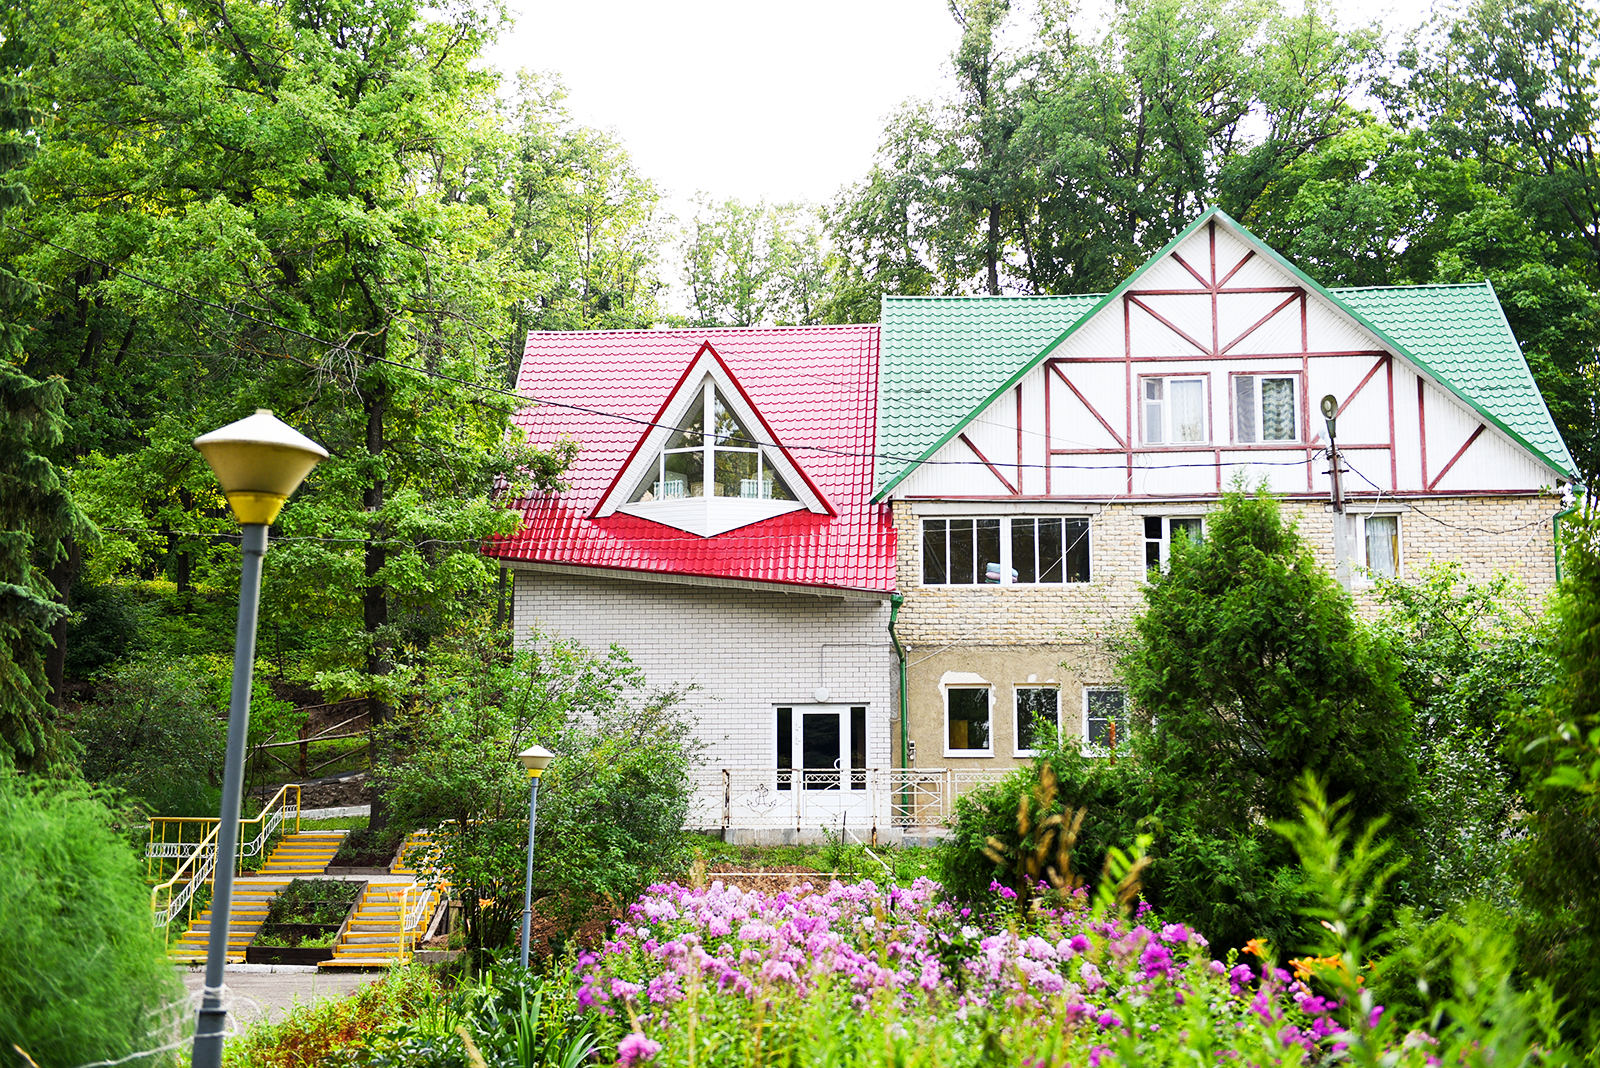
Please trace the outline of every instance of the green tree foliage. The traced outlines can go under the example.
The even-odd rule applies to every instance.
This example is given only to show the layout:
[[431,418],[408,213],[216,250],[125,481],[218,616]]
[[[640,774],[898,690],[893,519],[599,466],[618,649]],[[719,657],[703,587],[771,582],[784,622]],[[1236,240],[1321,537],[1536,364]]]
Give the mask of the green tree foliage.
[[0,944],[0,1041],[11,1057],[14,1043],[43,1068],[68,1068],[94,1060],[117,1058],[163,1044],[187,1010],[182,988],[166,956],[164,940],[151,924],[148,891],[140,864],[129,845],[111,828],[112,814],[93,793],[0,772],[0,922],[7,933]]
[[1419,776],[1418,811],[1410,863],[1396,884],[1403,898],[1428,915],[1437,915],[1473,899],[1510,911],[1517,898],[1512,859],[1523,804],[1514,758],[1508,746],[1522,712],[1554,674],[1539,607],[1506,576],[1479,583],[1468,578],[1458,564],[1429,565],[1410,582],[1379,581],[1377,593],[1384,610],[1375,626],[1376,636],[1393,650],[1400,663],[1399,684],[1409,698],[1415,715],[1414,749]]
[[1262,934],[1292,944],[1297,876],[1269,824],[1297,814],[1296,785],[1309,769],[1324,779],[1329,796],[1350,799],[1350,813],[1360,826],[1386,816],[1401,830],[1416,818],[1411,708],[1398,683],[1399,665],[1391,651],[1356,621],[1350,599],[1316,560],[1272,495],[1236,487],[1208,517],[1205,541],[1175,544],[1169,573],[1152,573],[1144,593],[1146,605],[1124,640],[1118,667],[1143,728],[1134,743],[1148,767],[1148,811],[1160,828],[1152,884],[1155,899],[1228,945]]
[[840,256],[835,282],[841,289],[922,292],[1094,292],[1112,287],[1211,202],[1243,217],[1286,167],[1361,120],[1349,103],[1378,54],[1374,30],[1336,31],[1319,5],[1290,16],[1272,5],[1236,0],[1145,0],[1115,7],[1107,32],[1097,40],[1079,34],[1066,4],[1043,3],[1025,45],[1004,46],[1005,0],[972,0],[950,5],[963,34],[951,61],[957,89],[949,101],[911,104],[889,123],[871,175],[844,196],[831,215]]
[[647,690],[641,673],[618,647],[598,656],[574,642],[535,637],[532,645],[512,653],[493,640],[470,641],[457,649],[441,646],[418,665],[424,698],[394,724],[391,757],[379,770],[380,786],[403,826],[436,826],[452,820],[438,836],[451,883],[465,892],[467,941],[474,951],[505,946],[518,931],[525,871],[529,783],[515,754],[540,743],[559,755],[540,781],[534,896],[549,899],[545,906],[573,921],[585,918],[598,901],[617,907],[633,898],[653,876],[676,860],[691,787],[687,772],[698,746],[678,706],[682,692]]
[[197,658],[144,657],[125,661],[96,680],[94,700],[77,711],[72,734],[83,749],[81,764],[84,775],[90,781],[123,790],[154,813],[171,816],[216,814],[225,746],[226,704],[218,699],[213,665],[197,662]]
[[[27,313],[34,289],[0,259],[0,769],[11,764],[42,770],[61,764],[66,754],[52,706],[53,689],[46,670],[47,657],[57,644],[49,632],[69,614],[47,572],[69,552],[62,539],[89,531],[87,522],[67,491],[64,478],[49,456],[62,437],[65,388],[60,378],[39,381],[22,370],[26,327],[14,320]],[[30,203],[28,188],[13,177],[32,151],[25,137],[33,116],[22,84],[0,79],[0,224]]]
[[565,90],[555,76],[524,73],[520,76],[511,174],[512,222],[507,238],[513,258],[529,276],[528,292],[515,305],[511,346],[513,375],[527,330],[629,329],[650,328],[659,316],[659,256],[670,220],[660,209],[661,192],[639,173],[615,135],[576,124],[564,107]]
[[1594,846],[1600,839],[1600,563],[1599,524],[1592,514],[1565,528],[1562,549],[1563,579],[1553,603],[1550,648],[1556,671],[1514,740],[1513,752],[1521,765],[1528,839],[1520,863],[1525,900],[1534,910],[1524,942],[1524,963],[1531,973],[1548,978],[1577,1019],[1593,1019],[1600,1008],[1600,853]]
[[213,4],[184,8],[95,0],[85,9],[30,5],[20,28],[53,114],[30,172],[38,204],[27,216],[26,260],[45,283],[45,326],[29,349],[33,365],[116,385],[116,405],[86,394],[83,428],[67,446],[83,459],[96,506],[121,529],[112,567],[147,573],[157,558],[176,581],[230,596],[236,554],[214,537],[230,527],[225,508],[188,439],[259,406],[276,409],[333,453],[281,516],[264,572],[264,617],[287,623],[294,669],[332,695],[368,695],[379,721],[400,695],[389,682],[395,649],[435,638],[462,602],[486,595],[495,575],[478,546],[517,522],[490,494],[554,487],[571,448],[536,453],[505,434],[512,402],[501,396],[512,307],[534,292],[514,250],[515,141],[496,124],[495,77],[476,62],[500,18],[494,5],[423,8],[407,0],[367,4]]
[[703,194],[696,199],[696,212],[683,237],[684,280],[692,308],[691,321],[700,326],[807,325],[818,321],[824,278],[821,237],[811,210],[801,205],[756,203],[750,206],[732,198],[718,203]]

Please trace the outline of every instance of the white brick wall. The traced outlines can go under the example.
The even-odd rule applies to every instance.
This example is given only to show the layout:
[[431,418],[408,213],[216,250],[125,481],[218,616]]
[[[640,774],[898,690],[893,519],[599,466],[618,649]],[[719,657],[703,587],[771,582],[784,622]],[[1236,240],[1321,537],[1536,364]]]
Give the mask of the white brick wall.
[[868,767],[890,767],[890,718],[898,712],[893,691],[897,665],[887,631],[889,605],[882,601],[610,579],[521,569],[514,571],[514,620],[520,641],[526,641],[532,627],[577,640],[597,651],[619,644],[645,672],[652,685],[694,684],[700,687],[685,702],[698,719],[707,768],[775,765],[775,705],[812,703],[819,685],[828,688],[830,705],[868,705]]

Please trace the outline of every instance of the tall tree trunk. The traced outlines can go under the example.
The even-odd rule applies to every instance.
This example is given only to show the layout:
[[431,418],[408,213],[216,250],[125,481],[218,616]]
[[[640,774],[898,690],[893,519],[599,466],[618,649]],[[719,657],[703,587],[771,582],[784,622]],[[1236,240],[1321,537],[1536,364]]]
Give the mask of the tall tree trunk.
[[[63,617],[51,626],[50,635],[54,644],[45,656],[45,672],[50,691],[50,702],[59,713],[64,708],[64,671],[67,648],[68,617]],[[66,552],[49,571],[48,578],[56,590],[58,603],[70,608],[72,588],[81,564],[81,549],[75,537],[68,533],[61,539]]]
[[999,204],[991,204],[988,210],[988,230],[986,254],[989,294],[999,296],[1001,291],[998,275],[998,257],[1000,245],[1000,215],[1001,209]]
[[[390,620],[386,588],[379,576],[387,557],[387,533],[379,523],[369,528],[364,560],[365,584],[362,591],[363,625],[368,637],[367,674],[375,680],[389,673],[390,667],[386,636],[382,633]],[[385,449],[384,422],[390,398],[388,384],[378,377],[373,385],[358,387],[366,419],[366,447],[369,455],[376,460]],[[369,770],[377,766],[380,756],[378,739],[389,712],[388,704],[375,692],[369,690]],[[385,480],[375,474],[363,494],[363,507],[369,513],[380,512],[384,504]],[[372,791],[369,827],[372,831],[383,831],[388,821],[387,809],[378,793]]]

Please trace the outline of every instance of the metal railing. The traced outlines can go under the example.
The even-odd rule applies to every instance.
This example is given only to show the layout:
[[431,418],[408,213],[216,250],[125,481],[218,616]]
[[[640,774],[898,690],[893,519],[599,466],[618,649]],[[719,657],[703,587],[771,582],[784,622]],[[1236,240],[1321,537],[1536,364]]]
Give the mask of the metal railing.
[[[210,817],[158,817],[150,817],[149,843],[147,847],[147,875],[153,881],[164,873],[168,861],[178,861],[170,877],[151,888],[151,904],[155,927],[167,927],[179,912],[187,908],[187,920],[193,920],[193,897],[199,885],[213,881],[217,859],[217,833],[221,821]],[[240,820],[239,849],[233,861],[237,873],[242,870],[244,858],[261,855],[275,832],[293,816],[294,830],[298,833],[302,791],[298,784],[287,784],[280,789],[255,818]],[[247,839],[247,833],[253,824],[256,833]]]
[[955,798],[982,784],[1000,781],[1015,769],[820,768],[778,769],[767,767],[733,767],[697,770],[687,826],[699,829],[781,829],[814,830],[820,827],[861,830],[872,828],[931,828],[946,825],[954,812]]

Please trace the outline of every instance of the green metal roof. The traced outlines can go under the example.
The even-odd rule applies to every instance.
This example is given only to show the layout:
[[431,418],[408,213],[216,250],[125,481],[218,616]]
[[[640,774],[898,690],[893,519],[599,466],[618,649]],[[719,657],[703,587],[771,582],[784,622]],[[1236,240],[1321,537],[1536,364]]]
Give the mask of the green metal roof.
[[883,454],[875,482],[879,499],[1055,348],[1095,311],[1112,300],[1209,219],[1218,219],[1284,269],[1405,355],[1463,401],[1561,473],[1575,478],[1576,469],[1489,284],[1409,286],[1327,290],[1220,210],[1208,209],[1110,294],[1046,297],[886,297],[882,309],[878,443]]
[[882,307],[878,449],[885,457],[877,466],[876,488],[880,490],[936,448],[961,419],[1102,300],[1102,295],[1027,297],[885,297]]
[[1342,304],[1382,330],[1442,382],[1482,410],[1554,468],[1575,478],[1576,467],[1541,395],[1490,283],[1377,287],[1330,290]]

